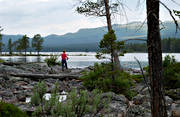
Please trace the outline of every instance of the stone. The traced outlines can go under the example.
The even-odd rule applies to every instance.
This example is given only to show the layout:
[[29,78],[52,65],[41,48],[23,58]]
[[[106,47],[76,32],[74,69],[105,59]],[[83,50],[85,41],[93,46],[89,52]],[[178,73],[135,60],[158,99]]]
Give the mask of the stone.
[[150,97],[151,96],[147,95],[138,94],[138,95],[132,98],[133,104],[138,105],[140,105],[144,103],[145,102],[150,102]]
[[27,85],[27,83],[23,81],[19,81],[14,84],[18,86]]
[[143,92],[139,92],[143,95],[150,95],[148,87],[145,88],[141,91]]
[[108,108],[109,106],[109,112],[113,113],[113,114],[117,115],[120,114],[118,115],[122,114],[123,116],[123,114],[126,110],[128,106],[129,103],[127,98],[123,95],[118,95],[112,92],[110,92],[102,94],[102,99],[110,97],[110,102]]
[[151,110],[149,109],[147,109],[140,105],[133,105],[129,107],[126,113],[125,117],[151,117]]

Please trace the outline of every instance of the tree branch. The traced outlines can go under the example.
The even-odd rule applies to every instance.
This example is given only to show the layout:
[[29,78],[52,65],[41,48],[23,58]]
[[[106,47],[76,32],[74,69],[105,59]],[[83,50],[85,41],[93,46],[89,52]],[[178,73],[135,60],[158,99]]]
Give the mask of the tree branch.
[[178,29],[180,30],[180,29],[179,25],[177,21],[173,15],[171,10],[162,2],[159,0],[158,0],[160,3],[162,5],[168,10],[170,15],[172,18],[176,26],[176,34]]
[[151,90],[147,81],[146,80],[146,76],[145,78],[144,72],[141,65],[139,61],[135,56],[134,58],[137,62],[140,68],[141,72],[142,76],[143,74],[144,81],[148,88],[149,93],[151,94]]

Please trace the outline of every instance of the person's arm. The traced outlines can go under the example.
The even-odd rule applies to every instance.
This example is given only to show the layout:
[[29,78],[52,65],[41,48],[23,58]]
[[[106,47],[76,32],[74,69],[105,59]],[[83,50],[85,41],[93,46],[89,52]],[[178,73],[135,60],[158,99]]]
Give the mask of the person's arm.
[[67,61],[69,58],[67,57],[67,53],[66,55]]

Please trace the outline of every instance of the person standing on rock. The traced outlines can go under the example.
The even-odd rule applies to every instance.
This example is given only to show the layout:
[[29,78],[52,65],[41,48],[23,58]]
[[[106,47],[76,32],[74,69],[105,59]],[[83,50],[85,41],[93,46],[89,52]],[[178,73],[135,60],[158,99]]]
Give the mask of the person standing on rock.
[[61,64],[62,62],[62,71],[64,71],[64,63],[67,70],[68,69],[67,65],[67,61],[65,61],[69,59],[68,58],[66,54],[65,49],[61,55],[62,60]]

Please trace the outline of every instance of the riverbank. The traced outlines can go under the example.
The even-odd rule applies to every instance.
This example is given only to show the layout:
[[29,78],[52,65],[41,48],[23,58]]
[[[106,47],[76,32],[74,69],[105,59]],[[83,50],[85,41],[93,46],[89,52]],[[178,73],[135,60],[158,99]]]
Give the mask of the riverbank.
[[[1,63],[0,66],[0,100],[10,103],[11,103],[17,106],[24,111],[28,113],[34,112],[34,108],[31,108],[27,102],[32,95],[33,91],[33,88],[38,82],[43,80],[48,87],[46,94],[47,93],[51,93],[55,83],[58,81],[59,85],[58,89],[59,93],[64,92],[68,92],[75,88],[77,90],[84,90],[86,89],[82,84],[81,80],[79,80],[79,77],[81,77],[83,72],[93,70],[93,67],[79,68],[70,69],[63,71],[62,70],[60,66],[47,67],[46,63],[13,63],[9,64],[5,63]],[[114,93],[110,92],[109,93],[111,96],[111,100],[109,106],[109,114],[112,117],[151,117],[150,110],[150,96],[148,90],[148,89],[144,83],[136,83],[134,80],[135,84],[135,86],[131,88],[136,91],[137,95],[130,100],[129,100],[123,95],[118,95]],[[168,113],[169,117],[171,114],[180,110],[180,98],[178,99],[173,99],[166,95]],[[139,74],[139,70],[127,69],[127,72],[130,72],[132,74]],[[180,95],[180,94],[178,94],[179,89],[175,89],[177,90],[177,95]],[[107,93],[102,94],[106,95]]]

